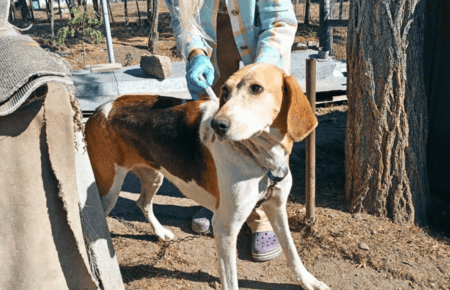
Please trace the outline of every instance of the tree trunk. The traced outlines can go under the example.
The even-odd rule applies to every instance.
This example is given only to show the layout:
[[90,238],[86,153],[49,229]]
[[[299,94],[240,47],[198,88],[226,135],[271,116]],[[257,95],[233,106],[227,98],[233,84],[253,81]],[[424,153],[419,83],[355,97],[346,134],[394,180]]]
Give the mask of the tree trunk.
[[10,7],[10,11],[9,20],[7,21],[12,22],[16,20],[16,14],[15,3],[12,1],[11,0]]
[[30,8],[31,12],[32,21],[35,22],[34,13],[34,9],[32,0],[29,0],[30,4]]
[[141,15],[139,5],[138,0],[135,0],[138,13],[139,23],[139,27],[141,27]]
[[309,17],[310,11],[310,0],[306,0],[305,3],[304,21],[305,26],[310,24],[309,21],[310,15]]
[[99,4],[98,0],[93,0],[93,8],[95,12],[99,15],[100,15],[99,10]]
[[62,14],[60,0],[58,0],[58,9],[60,16],[60,18],[61,20],[63,15]]
[[50,2],[49,6],[50,12],[51,31],[51,41],[52,47],[54,44],[54,8],[54,0],[49,0]]
[[21,13],[22,20],[27,21],[29,20],[29,11],[28,7],[27,2],[26,0],[20,0],[18,1],[20,5]]
[[104,0],[107,1],[108,10],[110,15],[111,22],[114,23],[114,20],[112,12],[110,5],[110,4],[109,0]]
[[71,20],[74,16],[74,15],[71,10],[72,10],[73,7],[72,2],[71,0],[65,0],[66,2],[66,4],[70,12],[70,14]]
[[52,0],[46,0],[46,10],[48,21],[51,23],[50,3],[51,2],[48,2]]
[[151,25],[150,26],[150,33],[148,43],[148,49],[152,54],[156,54],[157,45],[159,37],[158,28],[158,18],[159,4],[159,0],[152,0],[151,3],[152,6],[151,15],[149,15]]
[[366,212],[380,216],[386,216],[399,223],[416,223],[423,226],[427,221],[426,206],[429,189],[426,164],[427,102],[423,74],[423,60],[425,0],[354,0],[351,1],[347,48],[348,62],[348,119],[345,149],[346,153],[346,198],[350,212]]
[[128,19],[129,21],[128,17],[127,2],[127,0],[124,0],[124,7],[125,23],[126,27],[128,24]]
[[147,0],[147,19],[145,23],[146,26],[150,26],[151,22],[150,23],[151,15],[151,10],[152,4],[152,0]]

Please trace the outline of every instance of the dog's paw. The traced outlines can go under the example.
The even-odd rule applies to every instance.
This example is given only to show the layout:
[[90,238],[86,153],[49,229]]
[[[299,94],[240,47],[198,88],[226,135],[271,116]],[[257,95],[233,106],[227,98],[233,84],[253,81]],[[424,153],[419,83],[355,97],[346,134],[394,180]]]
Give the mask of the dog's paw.
[[309,275],[308,274],[309,277],[301,282],[302,286],[305,290],[331,290],[325,283],[318,280],[315,277],[308,273]]
[[316,280],[315,284],[314,284],[312,289],[317,290],[331,290],[324,282]]
[[170,230],[163,228],[160,229],[154,232],[158,237],[160,240],[165,241],[169,241],[174,239],[174,235]]

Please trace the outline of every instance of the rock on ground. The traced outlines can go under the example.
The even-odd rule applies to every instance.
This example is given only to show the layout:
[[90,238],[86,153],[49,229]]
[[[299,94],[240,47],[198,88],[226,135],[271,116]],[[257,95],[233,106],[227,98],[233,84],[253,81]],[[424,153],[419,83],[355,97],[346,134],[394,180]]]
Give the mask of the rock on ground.
[[166,56],[152,55],[145,55],[141,57],[140,66],[144,72],[150,76],[157,78],[164,79],[168,77],[172,73],[171,62],[170,58]]

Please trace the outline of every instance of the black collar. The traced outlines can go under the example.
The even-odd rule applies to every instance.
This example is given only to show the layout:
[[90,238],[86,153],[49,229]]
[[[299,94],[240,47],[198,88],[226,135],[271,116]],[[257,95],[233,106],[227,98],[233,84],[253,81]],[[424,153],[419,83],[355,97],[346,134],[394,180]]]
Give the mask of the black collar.
[[271,181],[276,183],[280,182],[288,175],[289,171],[289,169],[286,163],[283,163],[280,167],[273,171],[276,171],[274,172],[271,170],[268,171],[268,176]]

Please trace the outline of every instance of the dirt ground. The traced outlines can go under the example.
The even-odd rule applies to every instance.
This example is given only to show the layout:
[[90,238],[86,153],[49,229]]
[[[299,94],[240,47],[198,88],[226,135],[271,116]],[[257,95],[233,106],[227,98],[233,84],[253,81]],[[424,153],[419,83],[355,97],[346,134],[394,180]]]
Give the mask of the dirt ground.
[[[405,227],[394,224],[385,219],[363,214],[353,215],[345,211],[344,192],[344,146],[347,106],[340,105],[317,108],[319,123],[317,131],[316,211],[317,221],[312,226],[305,221],[304,195],[305,179],[305,143],[301,142],[296,144],[290,159],[290,165],[294,178],[294,182],[287,208],[292,234],[302,261],[311,273],[334,289],[378,289],[382,290],[431,289],[450,289],[450,239],[435,231],[413,227]],[[130,289],[220,289],[213,235],[198,236],[190,229],[191,218],[200,207],[195,202],[183,197],[173,185],[165,181],[156,198],[154,208],[156,217],[177,236],[174,242],[166,243],[158,241],[135,202],[139,196],[140,186],[139,180],[130,173],[126,180],[117,204],[107,219],[126,288]],[[299,289],[292,271],[287,266],[284,254],[271,261],[260,263],[251,260],[251,232],[245,224],[238,237],[238,276],[240,289]],[[369,250],[362,249],[363,242]]]
[[[110,21],[113,46],[116,63],[120,63],[124,66],[137,65],[140,61],[140,56],[150,54],[147,49],[149,30],[144,24],[146,17],[146,1],[138,1],[141,15],[141,26],[139,22],[137,7],[134,1],[128,4],[128,24],[125,24],[125,18],[123,10],[123,3],[111,3],[111,9],[113,16]],[[71,63],[73,70],[80,70],[89,65],[105,63],[109,63],[106,42],[97,45],[86,42],[86,53],[84,57],[82,45],[79,38],[69,38],[63,48],[50,45],[50,24],[44,11],[35,11],[35,21],[31,29],[23,33],[29,35],[46,49],[59,53]],[[170,23],[170,16],[164,1],[160,1],[158,25],[159,37],[156,54],[167,56],[173,61],[182,61],[175,48],[176,43]],[[319,22],[319,8],[317,3],[312,3],[310,12],[311,26],[307,27],[300,24],[294,42],[302,42],[313,41],[318,42]],[[332,31],[334,36],[333,49],[334,57],[340,60],[346,58],[346,41],[347,35],[346,28],[336,28]],[[59,29],[65,26],[69,18],[69,14],[63,12],[61,18],[55,7],[55,36]],[[298,4],[295,9],[299,22],[304,23],[304,4]],[[348,18],[348,2],[344,2],[343,19]],[[23,21],[19,20],[12,23],[19,27],[27,26]],[[88,11],[93,11],[92,7],[88,5]],[[334,12],[334,17],[339,16]]]

